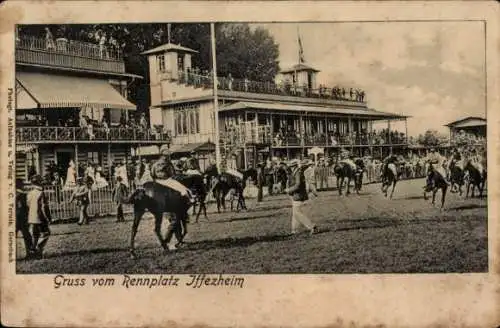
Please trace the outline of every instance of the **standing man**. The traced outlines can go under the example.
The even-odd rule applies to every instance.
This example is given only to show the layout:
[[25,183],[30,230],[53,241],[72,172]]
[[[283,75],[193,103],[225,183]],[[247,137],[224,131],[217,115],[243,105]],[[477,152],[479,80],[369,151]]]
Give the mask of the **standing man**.
[[296,235],[299,223],[307,227],[312,235],[317,232],[316,226],[312,223],[310,219],[302,212],[302,208],[305,203],[308,199],[305,179],[303,169],[299,165],[299,159],[294,159],[288,164],[292,171],[289,188],[285,191],[292,197],[292,212],[291,233]]
[[117,217],[116,222],[124,222],[123,204],[125,200],[127,197],[127,187],[122,183],[122,179],[120,175],[117,178],[117,183],[114,189],[112,194],[113,196],[113,201],[114,201],[116,205]]
[[314,163],[307,159],[306,159],[301,162],[301,169],[303,170],[305,179],[307,193],[312,193],[315,197],[319,196],[317,195],[316,180],[316,169],[314,165]]
[[48,202],[43,189],[41,176],[37,174],[32,179],[33,189],[27,193],[28,217],[29,231],[32,238],[31,244],[34,256],[38,258],[42,258],[44,248],[49,239],[50,233],[49,225],[52,221],[48,205]]
[[263,191],[264,177],[263,166],[260,162],[258,165],[257,163],[257,182],[256,180],[258,190],[257,197],[257,202],[262,202],[263,198]]
[[74,191],[70,198],[70,203],[75,199],[79,208],[79,218],[78,225],[87,224],[89,223],[87,211],[90,202],[89,197],[89,190],[82,177],[77,177],[77,187]]
[[16,179],[16,233],[21,232],[24,242],[26,255],[26,259],[29,259],[33,257],[34,253],[32,242],[32,237],[29,230],[28,217],[28,212],[27,195],[24,190],[24,184],[22,179]]

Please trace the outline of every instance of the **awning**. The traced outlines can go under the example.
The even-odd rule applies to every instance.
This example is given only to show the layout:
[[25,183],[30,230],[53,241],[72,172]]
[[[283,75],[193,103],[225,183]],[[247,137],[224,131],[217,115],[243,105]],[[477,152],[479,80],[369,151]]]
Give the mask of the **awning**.
[[270,110],[281,111],[302,112],[326,114],[334,115],[339,114],[345,115],[362,116],[371,119],[400,119],[408,117],[408,116],[378,111],[371,109],[338,108],[334,107],[309,106],[305,105],[298,105],[275,103],[253,102],[239,102],[219,108],[219,111],[228,111],[246,109]]
[[117,91],[113,87],[107,80],[93,78],[62,75],[47,74],[30,72],[17,72],[16,79],[33,99],[38,103],[40,108],[51,108],[56,107],[64,108],[89,106],[87,107],[101,108],[124,109],[135,110],[136,106],[127,100]]
[[215,151],[215,144],[211,142],[205,142],[201,143],[192,143],[181,145],[172,145],[169,149],[171,153],[178,153],[203,152],[208,152]]

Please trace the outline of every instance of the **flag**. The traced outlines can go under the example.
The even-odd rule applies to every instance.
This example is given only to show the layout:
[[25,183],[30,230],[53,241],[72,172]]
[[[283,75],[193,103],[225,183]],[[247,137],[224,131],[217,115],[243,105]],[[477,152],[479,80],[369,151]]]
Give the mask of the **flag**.
[[304,53],[304,52],[301,39],[299,33],[298,37],[299,53],[299,62],[300,64],[305,62]]

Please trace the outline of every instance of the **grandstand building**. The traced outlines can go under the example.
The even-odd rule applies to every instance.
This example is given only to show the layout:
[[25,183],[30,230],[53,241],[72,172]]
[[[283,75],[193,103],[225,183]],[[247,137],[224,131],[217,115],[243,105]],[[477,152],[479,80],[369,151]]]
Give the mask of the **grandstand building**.
[[474,117],[470,116],[444,125],[450,129],[450,140],[452,144],[459,139],[464,136],[468,136],[471,140],[478,141],[485,140],[487,136],[486,134],[487,120],[481,117]]
[[[215,131],[213,84],[211,74],[192,67],[192,56],[197,56],[197,51],[175,44],[168,43],[144,52],[149,62],[151,103],[150,120],[153,125],[161,125],[172,133],[171,151],[175,154],[182,155],[201,148],[205,153],[214,147],[215,133],[220,133],[221,153],[229,162],[234,162],[237,168],[246,168],[270,157],[292,158],[307,156],[308,150],[320,148],[325,154],[334,155],[342,148],[350,150],[357,155],[372,155],[380,158],[391,150],[402,151],[408,147],[406,133],[391,131],[391,120],[406,120],[407,116],[379,111],[368,107],[364,91],[338,86],[333,88],[317,84],[317,76],[320,71],[302,62],[289,69],[281,71],[274,82],[263,82],[235,79],[230,76],[218,78],[218,108],[219,131]],[[387,121],[387,130],[374,132],[373,125],[374,121]]]
[[16,176],[26,180],[29,174],[37,173],[45,175],[49,165],[56,165],[60,172],[63,177],[71,160],[78,166],[89,161],[104,168],[104,172],[108,172],[113,162],[127,162],[133,150],[143,145],[168,143],[168,134],[138,127],[132,123],[136,106],[126,99],[130,84],[142,77],[125,73],[125,65],[120,51],[107,46],[70,40],[62,38],[53,41],[49,34],[45,39],[33,37],[16,38],[15,54],[16,76]]

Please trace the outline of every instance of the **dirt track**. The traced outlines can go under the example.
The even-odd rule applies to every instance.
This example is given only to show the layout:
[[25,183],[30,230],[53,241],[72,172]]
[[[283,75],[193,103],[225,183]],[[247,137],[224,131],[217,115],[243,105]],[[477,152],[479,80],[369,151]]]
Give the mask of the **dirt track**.
[[[318,225],[320,232],[312,237],[307,232],[289,237],[291,206],[289,198],[283,195],[269,197],[259,204],[252,200],[248,201],[250,212],[216,214],[209,208],[209,221],[201,220],[199,224],[190,223],[185,247],[164,256],[153,231],[153,220],[146,216],[141,224],[136,240],[138,260],[129,259],[128,251],[131,217],[124,223],[115,223],[113,218],[95,219],[90,225],[81,227],[74,224],[59,224],[51,226],[53,234],[46,249],[46,258],[41,260],[17,261],[18,273],[282,273],[375,273],[432,272],[483,272],[488,269],[487,238],[487,198],[464,199],[456,194],[449,194],[444,212],[423,199],[422,190],[423,180],[401,181],[396,188],[393,200],[385,199],[379,190],[380,184],[364,186],[361,196],[339,197],[336,191],[322,192],[306,206],[307,212]],[[21,239],[17,237],[18,257],[25,255]]]

